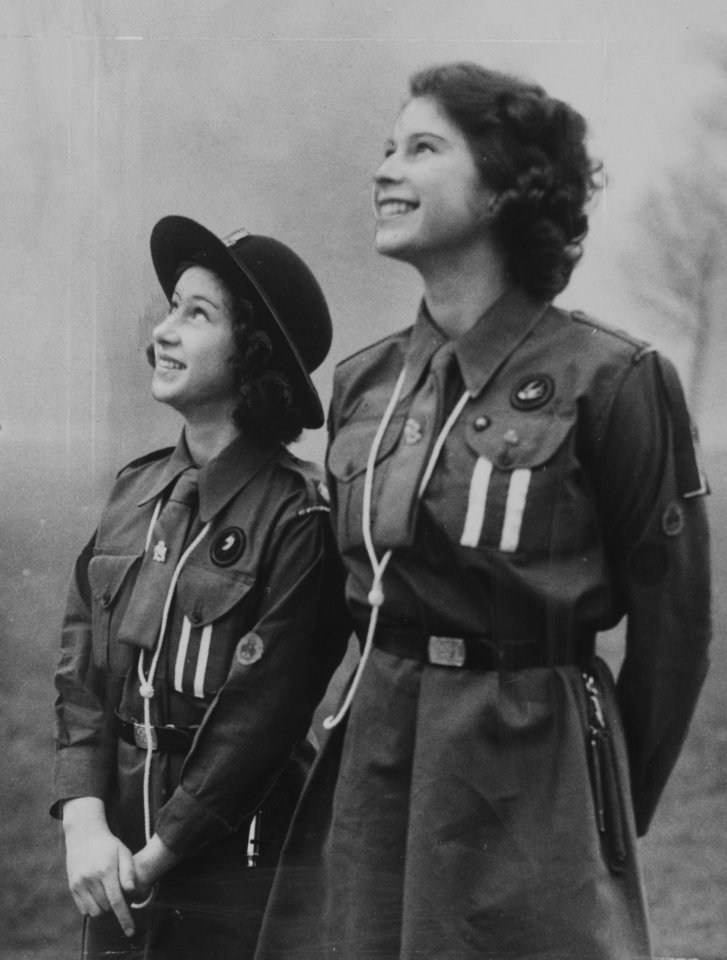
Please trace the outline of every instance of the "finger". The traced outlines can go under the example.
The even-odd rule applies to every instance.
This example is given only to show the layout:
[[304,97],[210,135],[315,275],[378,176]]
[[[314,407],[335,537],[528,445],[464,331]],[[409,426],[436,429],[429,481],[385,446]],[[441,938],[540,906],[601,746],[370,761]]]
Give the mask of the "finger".
[[[89,892],[96,904],[99,912],[106,912],[110,910],[110,906],[109,899],[107,895],[104,881],[100,879],[92,881],[89,885]],[[90,914],[95,916],[97,914]]]
[[121,850],[119,857],[119,881],[122,890],[127,893],[135,893],[137,881],[133,862],[133,858],[130,851]]
[[132,937],[135,932],[135,926],[127,903],[122,894],[120,894],[118,899],[111,900],[111,908],[119,923],[124,934],[128,937]]
[[116,917],[125,935],[129,937],[133,936],[135,930],[134,923],[129,908],[117,881],[107,889],[108,898],[111,910]]
[[101,911],[93,896],[84,888],[80,888],[71,891],[76,906],[82,916],[91,916],[95,917],[99,915]]

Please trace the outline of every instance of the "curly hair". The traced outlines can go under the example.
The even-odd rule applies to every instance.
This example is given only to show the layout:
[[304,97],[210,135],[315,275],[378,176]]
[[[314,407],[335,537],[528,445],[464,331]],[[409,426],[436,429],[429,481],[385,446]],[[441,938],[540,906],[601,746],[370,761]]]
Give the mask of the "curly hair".
[[503,254],[508,277],[535,295],[551,299],[565,288],[581,255],[589,221],[584,208],[600,186],[601,164],[589,157],[585,144],[587,129],[584,118],[567,104],[548,95],[540,86],[472,63],[461,62],[430,67],[414,74],[408,83],[411,97],[431,98],[466,138],[484,183],[496,192],[490,224],[497,245]]
[[[232,414],[233,421],[239,428],[256,434],[259,438],[288,444],[297,439],[302,431],[303,412],[296,402],[293,388],[285,373],[275,368],[275,357],[270,337],[255,324],[253,306],[221,276],[214,274],[230,294],[233,305],[232,332],[235,353],[231,360],[232,369],[237,391],[237,402]],[[202,263],[188,261],[180,264],[176,273],[176,280],[190,267],[200,265],[210,269]],[[146,350],[148,362],[154,367],[154,346],[150,343]]]

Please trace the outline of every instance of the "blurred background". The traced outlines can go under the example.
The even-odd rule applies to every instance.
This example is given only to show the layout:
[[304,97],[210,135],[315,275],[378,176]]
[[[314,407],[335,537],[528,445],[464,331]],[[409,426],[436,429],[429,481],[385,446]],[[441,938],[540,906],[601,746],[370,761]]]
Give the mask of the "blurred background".
[[[336,330],[332,354],[315,379],[327,404],[333,364],[357,348],[412,321],[418,298],[417,276],[405,266],[377,258],[371,244],[370,182],[414,69],[432,62],[465,58],[532,78],[579,109],[590,122],[592,151],[606,164],[607,186],[594,207],[586,255],[561,301],[651,340],[678,363],[701,434],[712,488],[717,637],[712,672],[681,759],[642,851],[657,956],[723,960],[727,953],[727,712],[724,708],[727,496],[722,478],[727,464],[727,31],[722,0],[368,0],[205,0],[3,0],[0,9],[0,250],[2,269],[0,341],[0,634],[5,663],[0,678],[3,745],[0,774],[0,834],[6,878],[0,891],[0,947],[6,960],[63,960],[76,956],[79,925],[65,885],[60,834],[46,814],[52,750],[52,683],[65,590],[72,560],[89,535],[115,472],[131,458],[176,440],[180,421],[150,400],[144,351],[154,319],[165,306],[148,255],[148,236],[155,221],[170,212],[191,216],[222,236],[240,227],[284,240],[309,262],[328,296]],[[295,452],[321,459],[325,443],[321,432],[305,436]],[[604,639],[604,652],[618,660],[619,633]]]

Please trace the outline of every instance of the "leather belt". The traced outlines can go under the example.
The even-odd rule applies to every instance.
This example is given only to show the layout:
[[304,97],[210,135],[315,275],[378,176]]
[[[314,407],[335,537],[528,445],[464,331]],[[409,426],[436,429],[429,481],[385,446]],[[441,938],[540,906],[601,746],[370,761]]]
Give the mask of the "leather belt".
[[[151,726],[152,750],[157,751],[175,753],[187,753],[191,747],[194,735],[198,727],[178,727],[173,725]],[[115,717],[115,730],[118,736],[126,742],[141,749],[147,749],[147,740],[145,724],[134,721],[126,720],[117,715]]]
[[433,636],[389,630],[381,628],[375,636],[374,645],[383,651],[402,658],[415,660],[436,666],[484,671],[497,670],[519,670],[538,667],[561,666],[570,664],[583,666],[591,660],[595,650],[595,638],[589,637],[567,642],[559,641],[551,644],[545,639],[510,642],[504,646],[496,647],[486,638],[467,638],[443,636]]

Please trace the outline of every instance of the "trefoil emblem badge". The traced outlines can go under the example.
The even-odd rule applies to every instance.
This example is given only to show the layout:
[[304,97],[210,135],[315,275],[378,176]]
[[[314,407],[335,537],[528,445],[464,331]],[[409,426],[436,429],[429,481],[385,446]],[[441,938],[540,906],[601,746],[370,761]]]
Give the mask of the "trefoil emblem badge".
[[415,444],[419,442],[423,436],[421,424],[413,418],[408,418],[404,426],[403,437],[405,443],[409,445]]
[[160,563],[165,563],[168,551],[168,547],[164,541],[160,540],[155,544],[152,557],[153,561]]

